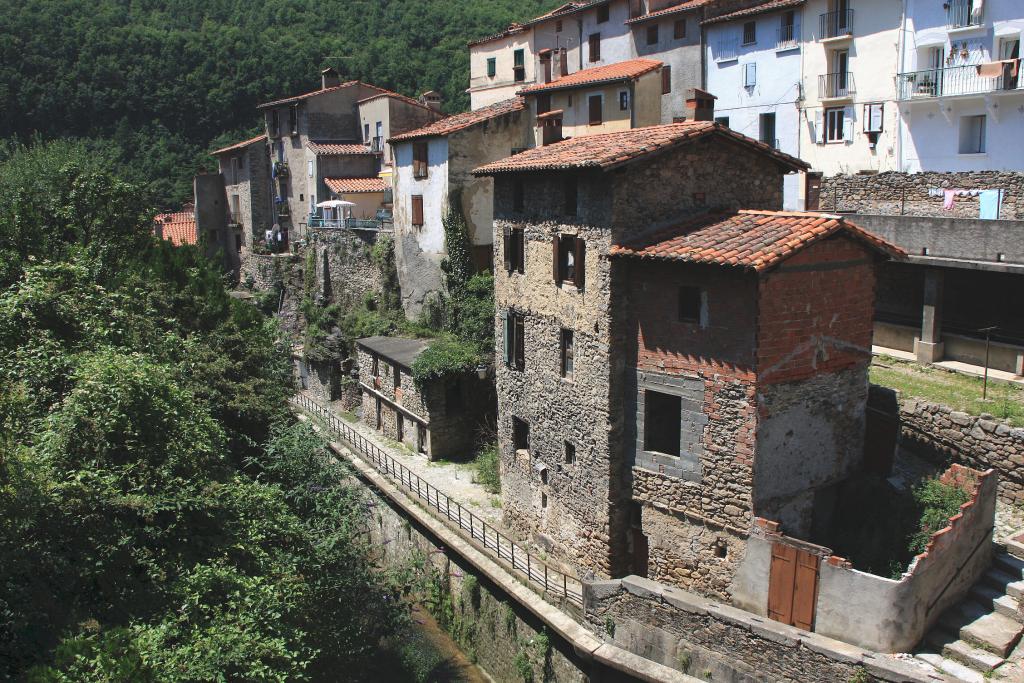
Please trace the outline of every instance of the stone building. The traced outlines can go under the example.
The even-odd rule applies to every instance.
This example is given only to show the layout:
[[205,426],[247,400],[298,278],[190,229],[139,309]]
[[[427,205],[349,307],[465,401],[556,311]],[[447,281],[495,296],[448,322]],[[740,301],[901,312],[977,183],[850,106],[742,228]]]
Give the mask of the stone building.
[[430,295],[443,289],[443,281],[440,264],[445,254],[445,239],[442,220],[452,201],[456,201],[467,225],[476,265],[481,270],[490,269],[493,237],[493,184],[490,178],[472,176],[472,170],[482,164],[502,158],[529,146],[528,120],[523,99],[513,98],[483,108],[450,116],[418,129],[394,136],[388,142],[394,150],[395,161],[393,224],[395,233],[396,257],[404,308],[408,316],[417,316]]
[[495,257],[505,265],[496,269],[495,293],[498,316],[498,352],[506,360],[497,370],[504,507],[507,522],[551,548],[553,554],[601,576],[620,575],[631,572],[629,528],[635,514],[630,487],[632,408],[629,387],[636,379],[635,362],[630,370],[625,260],[610,258],[613,245],[650,230],[674,225],[711,209],[781,208],[783,175],[806,168],[802,162],[711,122],[689,122],[583,137],[539,147],[477,169],[476,173],[495,177]]
[[255,244],[264,239],[266,231],[275,223],[272,217],[274,208],[271,198],[270,167],[267,151],[267,136],[263,135],[215,150],[211,154],[217,159],[219,172],[222,177],[227,200],[227,221],[236,239],[235,247],[243,259],[252,250]]
[[479,428],[488,417],[493,417],[495,400],[489,381],[478,377],[475,372],[432,382],[421,388],[415,384],[411,368],[415,360],[430,344],[430,340],[376,336],[357,340],[359,375],[359,387],[362,394],[362,419],[364,423],[377,429],[386,437],[404,444],[416,452],[427,455],[430,460],[445,459],[464,459],[474,452]]

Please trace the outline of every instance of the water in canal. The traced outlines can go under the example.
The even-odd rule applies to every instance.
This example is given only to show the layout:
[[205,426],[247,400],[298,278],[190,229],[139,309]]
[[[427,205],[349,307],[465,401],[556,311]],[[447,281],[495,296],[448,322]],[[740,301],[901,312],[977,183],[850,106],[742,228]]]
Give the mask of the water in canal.
[[391,639],[381,650],[378,657],[378,669],[372,679],[383,683],[490,683],[489,677],[478,667],[472,663],[424,607],[417,607],[413,613],[413,622],[406,633]]

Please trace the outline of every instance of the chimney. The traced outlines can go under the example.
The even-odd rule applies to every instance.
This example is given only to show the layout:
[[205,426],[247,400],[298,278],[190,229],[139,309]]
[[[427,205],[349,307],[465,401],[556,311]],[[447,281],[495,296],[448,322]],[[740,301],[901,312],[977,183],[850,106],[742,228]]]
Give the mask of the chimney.
[[432,90],[424,93],[420,96],[420,103],[435,111],[440,112],[441,108],[441,94]]
[[340,75],[337,70],[332,67],[328,67],[321,71],[322,81],[322,90],[340,85],[341,82]]
[[552,59],[553,51],[550,49],[546,48],[539,51],[538,54],[541,64],[541,83],[544,84],[550,83],[552,79]]
[[699,121],[712,121],[714,118],[714,101],[718,98],[713,95],[703,90],[696,88],[692,88],[688,90],[688,96],[686,102],[686,108],[693,111],[692,120]]

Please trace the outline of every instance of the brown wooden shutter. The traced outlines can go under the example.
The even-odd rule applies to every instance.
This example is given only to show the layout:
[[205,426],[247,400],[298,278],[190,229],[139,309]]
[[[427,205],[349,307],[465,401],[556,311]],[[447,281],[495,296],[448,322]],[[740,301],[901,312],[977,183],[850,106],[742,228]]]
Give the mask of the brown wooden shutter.
[[772,545],[769,584],[768,607],[768,616],[772,619],[787,624],[791,624],[797,549],[791,546],[776,543]]
[[510,273],[512,270],[512,246],[511,241],[512,233],[510,228],[504,226],[503,231],[503,253],[505,270]]
[[820,558],[808,552],[800,551],[797,556],[792,616],[792,625],[807,631],[813,630],[813,626],[817,593],[818,573]]
[[661,72],[662,82],[662,94],[667,94],[671,92],[671,65],[664,65]]
[[578,289],[582,290],[584,288],[585,254],[585,241],[581,238],[577,236],[575,243],[575,251],[574,255],[575,261],[575,274],[574,283]]
[[423,216],[423,199],[422,195],[412,195],[412,224],[415,226],[422,226],[424,221]]
[[560,280],[560,265],[559,261],[560,243],[560,237],[557,233],[553,238],[552,242],[553,256],[552,254],[553,279],[557,284]]
[[600,33],[594,33],[589,35],[588,44],[589,42],[589,61],[592,62],[600,61]]
[[602,97],[599,95],[591,95],[588,100],[589,110],[589,125],[598,125],[602,123]]

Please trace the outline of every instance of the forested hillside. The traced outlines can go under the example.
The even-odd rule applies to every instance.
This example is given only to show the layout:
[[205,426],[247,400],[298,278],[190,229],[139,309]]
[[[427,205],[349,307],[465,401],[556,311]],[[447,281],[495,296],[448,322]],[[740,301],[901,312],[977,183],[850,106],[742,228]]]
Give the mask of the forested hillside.
[[206,152],[219,142],[236,139],[257,129],[256,103],[309,90],[317,85],[320,68],[336,66],[345,77],[362,79],[412,96],[431,88],[443,93],[445,110],[455,111],[468,106],[468,41],[493,33],[514,20],[527,19],[561,3],[555,0],[51,0],[0,0],[0,137],[75,137],[89,140],[95,150],[107,150],[133,179],[146,185],[158,205],[171,208],[189,197],[193,173],[213,165]]

